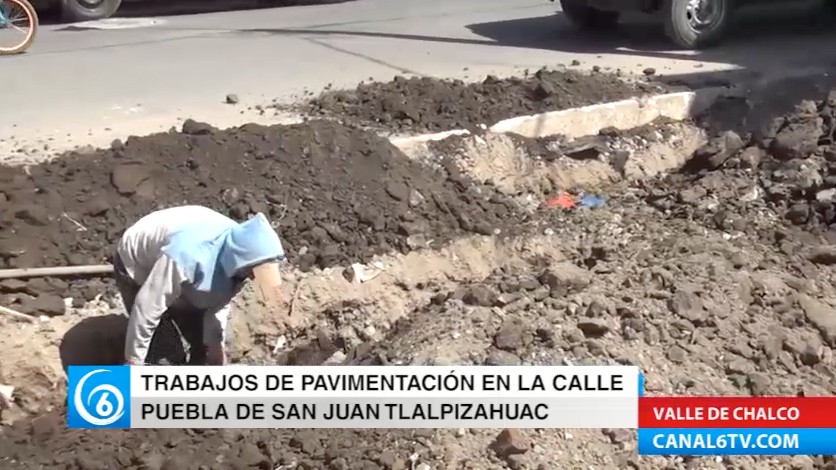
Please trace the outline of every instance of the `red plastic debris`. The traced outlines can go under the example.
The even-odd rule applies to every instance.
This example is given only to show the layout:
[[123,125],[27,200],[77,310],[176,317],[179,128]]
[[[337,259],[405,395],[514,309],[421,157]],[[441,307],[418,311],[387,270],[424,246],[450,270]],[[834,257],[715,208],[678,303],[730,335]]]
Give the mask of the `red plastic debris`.
[[576,203],[574,199],[570,194],[566,193],[561,193],[546,200],[545,205],[548,208],[554,208],[571,209],[575,207]]

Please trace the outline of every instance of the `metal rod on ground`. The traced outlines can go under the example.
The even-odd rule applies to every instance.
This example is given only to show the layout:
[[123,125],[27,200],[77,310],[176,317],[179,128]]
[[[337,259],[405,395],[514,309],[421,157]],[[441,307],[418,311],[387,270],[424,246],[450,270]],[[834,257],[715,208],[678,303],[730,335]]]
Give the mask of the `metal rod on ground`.
[[43,268],[33,268],[11,269],[0,270],[0,279],[25,278],[36,277],[59,276],[86,275],[99,275],[112,273],[114,269],[112,265],[88,265],[86,266],[71,266]]
[[8,308],[0,306],[0,313],[8,315],[15,318],[31,322],[36,322],[38,318],[28,315],[24,314]]

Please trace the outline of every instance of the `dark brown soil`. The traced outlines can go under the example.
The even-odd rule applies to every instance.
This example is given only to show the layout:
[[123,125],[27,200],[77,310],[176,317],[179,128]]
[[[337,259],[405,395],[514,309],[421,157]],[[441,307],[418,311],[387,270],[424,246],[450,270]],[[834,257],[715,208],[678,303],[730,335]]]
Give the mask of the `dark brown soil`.
[[[354,470],[409,469],[410,462],[403,457],[416,453],[427,457],[429,450],[422,442],[434,434],[432,430],[188,430],[132,430],[118,431],[65,430],[65,418],[60,412],[41,415],[34,421],[0,431],[0,468],[99,470],[126,469],[146,470],[247,469],[272,470],[276,468]],[[49,441],[49,453],[44,453],[41,445]]]
[[[370,260],[373,255],[393,251],[407,252],[423,240],[442,242],[461,232],[489,234],[499,225],[514,222],[514,206],[487,186],[477,186],[461,176],[442,169],[434,170],[408,159],[384,138],[332,122],[316,121],[300,125],[267,127],[252,125],[221,132],[199,123],[187,122],[182,133],[167,133],[115,143],[111,149],[87,155],[73,155],[27,169],[0,166],[0,269],[95,264],[106,262],[115,242],[127,226],[154,209],[183,204],[202,204],[239,219],[260,211],[275,222],[292,263],[304,270]],[[0,281],[0,302],[28,313],[57,313],[62,307],[50,291],[90,300],[102,291],[102,284],[36,279],[26,283],[16,280]]]
[[500,79],[490,76],[480,83],[468,84],[462,81],[441,80],[427,77],[417,78],[396,77],[393,81],[362,84],[352,91],[329,91],[310,101],[301,111],[314,115],[339,118],[351,122],[395,132],[434,132],[465,128],[472,130],[481,125],[490,126],[501,120],[515,116],[569,108],[624,99],[634,96],[668,91],[670,87],[657,83],[647,82],[629,83],[614,75],[602,73],[586,74],[574,71],[555,71],[541,70],[525,78]]

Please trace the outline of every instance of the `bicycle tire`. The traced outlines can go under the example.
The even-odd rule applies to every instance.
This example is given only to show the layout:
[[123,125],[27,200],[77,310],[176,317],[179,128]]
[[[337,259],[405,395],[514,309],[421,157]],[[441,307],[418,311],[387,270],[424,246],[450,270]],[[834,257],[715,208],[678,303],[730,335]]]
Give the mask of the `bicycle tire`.
[[0,0],[0,6],[4,3],[13,3],[19,5],[27,15],[30,22],[29,32],[22,42],[11,47],[4,47],[0,44],[0,56],[16,55],[24,52],[30,47],[36,36],[39,25],[39,21],[37,13],[31,3],[27,0]]

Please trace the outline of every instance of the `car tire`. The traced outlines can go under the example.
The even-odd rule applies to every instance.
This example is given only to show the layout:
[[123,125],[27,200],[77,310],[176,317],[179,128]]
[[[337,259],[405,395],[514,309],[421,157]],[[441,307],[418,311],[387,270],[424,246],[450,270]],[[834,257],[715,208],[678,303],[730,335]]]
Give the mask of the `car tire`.
[[79,22],[103,19],[111,17],[120,7],[122,0],[62,0],[61,5],[62,18],[66,21],[71,22]]
[[[678,46],[688,49],[702,49],[714,46],[725,36],[733,11],[733,0],[663,0],[663,8],[665,31],[668,37]],[[712,10],[707,13],[691,8],[702,3],[709,3]]]
[[562,11],[569,19],[572,24],[579,28],[584,30],[599,29],[616,26],[620,16],[618,12],[600,10],[589,6],[586,0],[560,0]]

